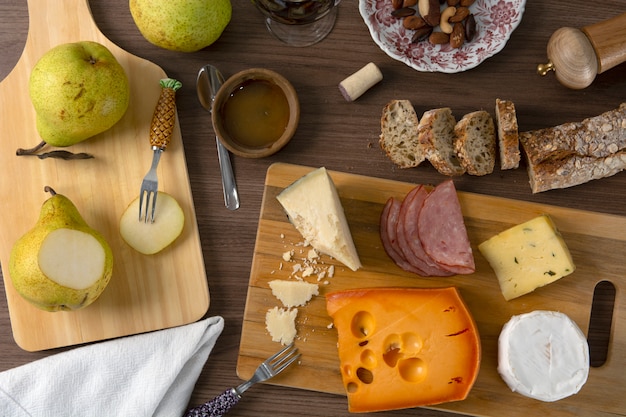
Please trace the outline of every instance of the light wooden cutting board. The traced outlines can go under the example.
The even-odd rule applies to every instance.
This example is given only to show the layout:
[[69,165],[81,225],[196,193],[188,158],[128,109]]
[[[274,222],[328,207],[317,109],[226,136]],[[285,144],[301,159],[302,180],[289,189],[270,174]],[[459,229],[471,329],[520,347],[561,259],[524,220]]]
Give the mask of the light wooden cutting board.
[[[320,294],[299,311],[297,321],[298,334],[296,344],[302,353],[301,362],[274,379],[270,383],[305,389],[345,395],[339,372],[336,330],[329,327],[331,320],[326,312],[325,293],[348,288],[396,286],[407,287],[432,287],[457,286],[477,322],[482,341],[482,362],[477,382],[466,400],[442,405],[438,408],[476,416],[510,417],[545,416],[605,416],[626,415],[626,396],[622,393],[626,382],[626,308],[622,290],[626,284],[626,217],[615,216],[460,192],[459,197],[476,263],[476,274],[446,278],[423,278],[400,270],[385,254],[379,236],[379,216],[388,197],[402,198],[416,185],[337,172],[332,173],[364,268],[354,272],[325,256],[323,261],[337,265],[334,277],[320,282]],[[608,358],[602,367],[592,368],[587,383],[577,395],[552,403],[539,402],[511,392],[497,373],[497,339],[503,325],[513,315],[540,309],[561,311],[569,315],[587,335],[593,292],[597,283],[606,280],[612,282],[617,290]],[[262,360],[281,348],[280,344],[271,341],[264,324],[266,310],[282,304],[271,293],[267,283],[274,279],[289,279],[293,264],[282,259],[282,253],[293,248],[299,255],[302,238],[288,220],[275,197],[286,187],[313,168],[284,164],[274,164],[268,170],[247,297],[238,363],[239,377],[247,379]],[[573,274],[530,294],[508,302],[502,296],[494,273],[477,249],[477,245],[501,231],[535,217],[543,213],[551,215],[570,249],[577,269]]]
[[[172,141],[161,159],[158,171],[159,190],[172,194],[182,206],[186,217],[183,233],[174,244],[157,255],[143,256],[124,243],[118,232],[119,218],[126,207],[139,193],[141,180],[150,167],[152,155],[148,140],[150,122],[160,91],[158,81],[166,76],[163,70],[153,63],[127,53],[111,42],[100,32],[92,18],[87,0],[28,0],[29,14],[29,31],[24,51],[13,71],[0,84],[0,193],[0,257],[14,339],[25,350],[33,351],[77,344],[144,332],[190,323],[202,317],[209,307],[209,293],[180,130],[177,123]],[[32,68],[40,57],[51,48],[59,44],[85,40],[96,41],[108,47],[124,68],[129,78],[131,93],[129,109],[121,121],[108,131],[70,148],[76,152],[90,152],[96,159],[68,161],[15,156],[18,147],[30,148],[41,141],[35,127],[35,113],[29,98],[28,81]],[[114,272],[109,286],[94,304],[75,312],[44,312],[30,305],[15,292],[8,271],[9,254],[13,243],[36,223],[42,203],[49,195],[43,191],[46,184],[72,200],[88,223],[103,234],[111,246],[114,254]]]

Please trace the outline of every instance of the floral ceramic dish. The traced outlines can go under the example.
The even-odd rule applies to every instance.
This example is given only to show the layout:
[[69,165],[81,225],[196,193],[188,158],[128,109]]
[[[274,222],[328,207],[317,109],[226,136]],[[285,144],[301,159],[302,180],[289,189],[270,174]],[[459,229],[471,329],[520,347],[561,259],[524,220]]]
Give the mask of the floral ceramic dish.
[[359,0],[359,9],[374,41],[386,53],[391,57],[405,63],[418,71],[452,73],[461,72],[475,67],[503,49],[510,36],[522,19],[526,0],[477,0],[470,8],[476,19],[477,30],[476,35],[471,42],[467,42],[457,49],[452,48],[449,44],[443,45],[433,45],[426,41],[411,43],[413,31],[405,29],[402,24],[402,19],[393,17],[391,13],[393,9],[391,0]]

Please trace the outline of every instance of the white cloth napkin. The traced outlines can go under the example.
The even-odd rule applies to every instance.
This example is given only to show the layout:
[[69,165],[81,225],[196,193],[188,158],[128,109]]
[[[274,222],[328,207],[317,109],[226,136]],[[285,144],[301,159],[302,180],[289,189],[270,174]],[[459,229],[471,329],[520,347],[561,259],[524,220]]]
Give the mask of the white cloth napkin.
[[224,318],[217,316],[187,325],[93,344],[67,351],[0,373],[0,416],[23,417],[96,417],[153,416],[178,417],[183,415],[198,377],[224,326]]

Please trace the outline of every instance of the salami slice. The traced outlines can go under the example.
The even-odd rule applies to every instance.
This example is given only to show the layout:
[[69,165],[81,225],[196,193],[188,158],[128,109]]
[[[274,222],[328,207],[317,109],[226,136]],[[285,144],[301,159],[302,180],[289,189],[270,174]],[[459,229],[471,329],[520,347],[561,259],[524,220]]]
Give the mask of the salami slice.
[[455,187],[452,180],[447,180],[437,186],[425,199],[418,220],[418,228],[420,240],[425,251],[440,267],[457,274],[471,274],[476,270],[472,251]]
[[425,273],[424,272],[416,268],[407,261],[403,256],[398,245],[396,230],[396,226],[401,205],[401,202],[392,197],[387,202],[382,211],[380,221],[380,235],[383,246],[384,249],[390,258],[403,270],[421,275]]
[[420,241],[418,230],[418,226],[419,214],[422,209],[423,203],[428,195],[428,191],[420,184],[406,196],[401,207],[398,221],[397,230],[399,245],[401,250],[408,262],[424,271],[425,276],[449,276],[453,274],[446,269],[442,268],[432,259],[427,254],[424,250]]

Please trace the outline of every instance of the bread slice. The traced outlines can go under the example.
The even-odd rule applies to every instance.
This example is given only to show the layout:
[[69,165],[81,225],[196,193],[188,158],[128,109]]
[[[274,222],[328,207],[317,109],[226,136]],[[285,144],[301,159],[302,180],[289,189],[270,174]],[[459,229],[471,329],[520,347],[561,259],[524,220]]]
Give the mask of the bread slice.
[[537,193],[550,190],[570,187],[588,182],[592,180],[608,177],[616,174],[626,169],[626,151],[622,151],[606,157],[600,158],[574,155],[567,158],[559,159],[550,159],[535,165],[529,158],[527,161],[527,168],[531,189],[533,193]]
[[515,106],[512,101],[496,99],[495,113],[495,117],[497,129],[497,136],[501,170],[516,169],[519,167],[520,158],[519,139],[519,132]]
[[487,111],[481,110],[466,114],[456,125],[454,131],[456,136],[455,149],[461,165],[469,175],[483,176],[492,173],[495,165],[496,155],[496,139],[493,119]]
[[529,160],[535,165],[547,160],[562,159],[575,155],[599,158],[604,158],[626,150],[626,103],[622,103],[618,108],[606,112],[600,115],[588,118],[580,122],[572,122],[553,127],[527,132],[520,133],[520,141]]
[[454,144],[456,140],[454,130],[456,122],[450,108],[440,108],[428,110],[424,113],[418,127],[418,133],[419,143],[425,147],[426,157],[435,168],[442,174],[449,176],[458,176],[464,174],[465,170],[461,165],[457,157]]
[[380,145],[387,155],[395,164],[401,168],[408,168],[415,167],[425,160],[426,154],[423,146],[419,144],[417,131],[419,120],[414,108],[409,100],[391,100],[383,109],[381,119],[381,132],[379,140]]

